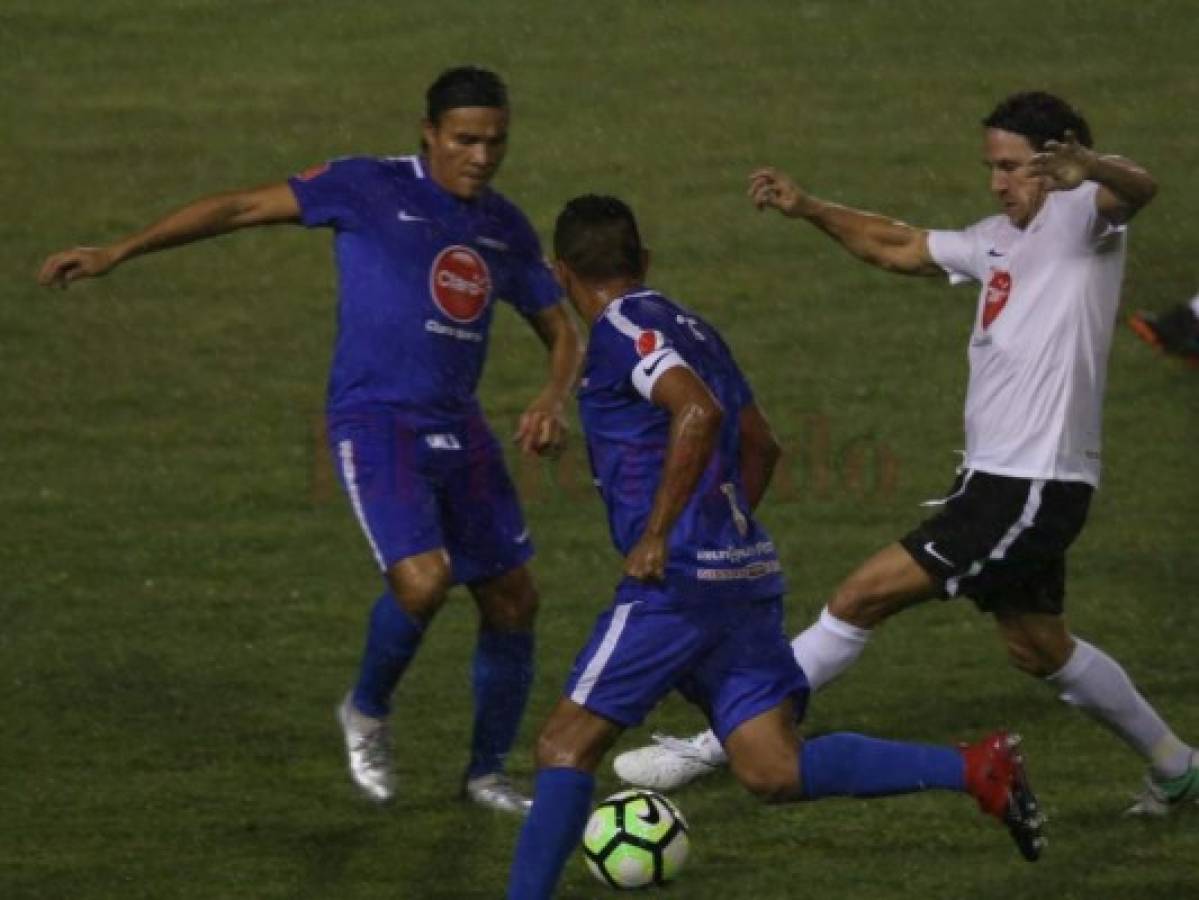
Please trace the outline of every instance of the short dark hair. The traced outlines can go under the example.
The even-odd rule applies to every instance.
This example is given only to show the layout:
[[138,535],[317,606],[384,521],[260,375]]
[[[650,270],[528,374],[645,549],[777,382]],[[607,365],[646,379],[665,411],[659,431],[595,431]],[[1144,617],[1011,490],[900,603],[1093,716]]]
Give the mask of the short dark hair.
[[584,279],[607,279],[621,277],[638,277],[643,274],[643,247],[634,214],[628,205],[616,197],[589,194],[576,197],[567,203],[556,220],[553,241],[555,257]]
[[1072,131],[1081,145],[1088,147],[1094,146],[1090,127],[1081,113],[1060,97],[1043,91],[1028,91],[1013,94],[1002,100],[982,122],[985,127],[1000,129],[1026,137],[1035,150],[1041,151],[1048,140],[1064,141],[1066,130]]
[[507,89],[501,78],[494,72],[474,66],[460,66],[443,71],[426,91],[426,119],[435,125],[447,110],[463,107],[486,107],[502,109],[508,109]]

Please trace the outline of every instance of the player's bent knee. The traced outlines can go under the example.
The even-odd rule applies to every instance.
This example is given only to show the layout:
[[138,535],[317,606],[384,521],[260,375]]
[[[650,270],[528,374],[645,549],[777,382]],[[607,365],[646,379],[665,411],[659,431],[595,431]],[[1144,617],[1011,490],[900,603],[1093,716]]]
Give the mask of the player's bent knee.
[[427,567],[419,571],[415,571],[410,568],[401,572],[398,565],[388,573],[388,579],[395,595],[403,608],[413,616],[426,621],[432,618],[444,603],[451,585],[451,577],[448,567],[443,568],[434,566]]
[[733,773],[740,784],[755,797],[765,803],[781,803],[796,799],[800,796],[802,790],[799,776],[798,761],[793,759],[785,762],[769,763],[758,761],[733,766]]
[[505,578],[478,588],[475,593],[483,623],[490,629],[502,631],[527,631],[533,629],[540,602],[540,596],[531,577],[526,573],[521,577]]

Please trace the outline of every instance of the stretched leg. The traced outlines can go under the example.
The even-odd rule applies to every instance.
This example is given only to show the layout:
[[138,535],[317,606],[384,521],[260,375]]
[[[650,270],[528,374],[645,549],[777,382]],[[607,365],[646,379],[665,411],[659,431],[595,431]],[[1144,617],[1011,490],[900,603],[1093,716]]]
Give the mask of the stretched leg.
[[[937,583],[898,542],[887,546],[867,560],[842,583],[817,621],[792,641],[792,651],[804,672],[814,692],[849,668],[861,654],[873,628],[890,616],[937,594]],[[612,763],[618,776],[630,784],[667,791],[676,789],[727,764],[727,756],[713,733],[709,730],[684,740],[656,734],[654,745],[619,754]]]
[[470,760],[466,774],[465,793],[474,801],[503,811],[526,813],[531,802],[515,791],[503,774],[504,761],[514,743],[532,684],[534,643],[533,629],[538,597],[532,578],[526,567],[520,566],[496,578],[472,584],[470,589],[480,612],[480,625],[472,672],[475,708]]
[[849,733],[828,734],[801,743],[794,728],[794,715],[789,701],[741,724],[729,736],[726,744],[733,774],[754,795],[767,802],[783,802],[839,796],[866,798],[936,790],[970,793],[984,811],[1005,823],[1023,855],[1031,861],[1039,857],[1044,842],[1040,831],[1043,821],[1024,773],[1022,757],[1015,751],[1016,740],[1001,731],[962,749],[877,739]]
[[396,686],[418,649],[426,627],[444,602],[451,578],[448,560],[444,551],[439,549],[408,557],[392,565],[386,574],[391,590],[381,595],[376,602],[369,621],[364,651],[356,684],[337,710],[346,740],[349,769],[355,784],[367,798],[379,802],[392,800],[395,790],[390,729],[387,720]]
[[562,697],[541,730],[536,748],[538,771],[532,808],[520,834],[511,870],[507,897],[511,900],[540,900],[551,897],[566,862],[581,838],[590,809],[594,788],[594,770],[622,731],[620,726],[591,712],[570,700]]
[[892,615],[935,596],[938,590],[938,582],[897,542],[875,553],[841,584],[818,620],[792,641],[792,649],[814,692],[836,678],[851,666],[861,654],[873,628]]
[[[1148,792],[1130,812],[1164,813],[1170,803],[1199,798],[1199,766],[1194,749],[1181,741],[1139,692],[1121,665],[1099,648],[1071,634],[1062,615],[1036,613],[997,614],[996,622],[1014,666],[1046,681],[1064,702],[1083,710],[1114,732],[1147,761],[1151,770]],[[1166,804],[1154,803],[1154,788],[1161,788],[1158,799]]]

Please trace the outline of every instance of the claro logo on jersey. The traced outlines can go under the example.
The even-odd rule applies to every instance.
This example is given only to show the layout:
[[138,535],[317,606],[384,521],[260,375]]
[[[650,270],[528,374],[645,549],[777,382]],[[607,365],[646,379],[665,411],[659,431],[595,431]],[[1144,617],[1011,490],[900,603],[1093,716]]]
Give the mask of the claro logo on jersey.
[[987,329],[1003,310],[1010,296],[1012,281],[1009,273],[1001,270],[992,270],[991,276],[987,284],[982,313],[982,328]]
[[489,300],[492,287],[491,275],[484,259],[473,249],[459,244],[442,250],[433,261],[430,273],[430,293],[439,310],[453,321],[466,324],[476,321],[483,313]]

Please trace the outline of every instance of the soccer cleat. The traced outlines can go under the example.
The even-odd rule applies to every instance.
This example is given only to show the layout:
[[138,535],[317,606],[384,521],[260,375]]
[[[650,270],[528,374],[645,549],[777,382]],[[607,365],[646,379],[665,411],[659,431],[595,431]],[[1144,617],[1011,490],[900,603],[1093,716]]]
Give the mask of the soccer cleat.
[[1145,311],[1140,311],[1130,316],[1128,322],[1133,331],[1144,341],[1165,353],[1183,358],[1193,363],[1199,363],[1199,320],[1190,306],[1183,303],[1159,315]]
[[708,731],[685,739],[676,738],[657,733],[652,736],[653,743],[645,747],[619,754],[613,761],[613,768],[618,777],[625,782],[640,787],[667,792],[675,790],[696,779],[715,772],[727,764],[727,756],[713,733]]
[[389,802],[395,797],[395,779],[392,760],[392,742],[390,726],[387,720],[366,716],[353,707],[351,694],[347,694],[336,710],[336,717],[342,729],[346,745],[349,771],[353,781],[363,796],[377,803]]
[[532,799],[519,792],[505,774],[499,773],[492,773],[465,780],[463,788],[463,797],[476,804],[501,812],[524,816],[528,815],[532,805]]
[[1039,858],[1046,844],[1043,828],[1047,818],[1040,812],[1038,801],[1029,784],[1022,754],[1018,751],[1020,736],[998,731],[973,744],[962,746],[967,792],[975,798],[983,812],[1003,822],[1024,858],[1032,863]]
[[1134,796],[1134,802],[1126,811],[1125,815],[1136,816],[1161,817],[1168,815],[1171,811],[1191,802],[1199,804],[1199,751],[1193,755],[1191,767],[1183,775],[1170,779],[1156,779],[1150,775],[1146,776],[1143,790]]

